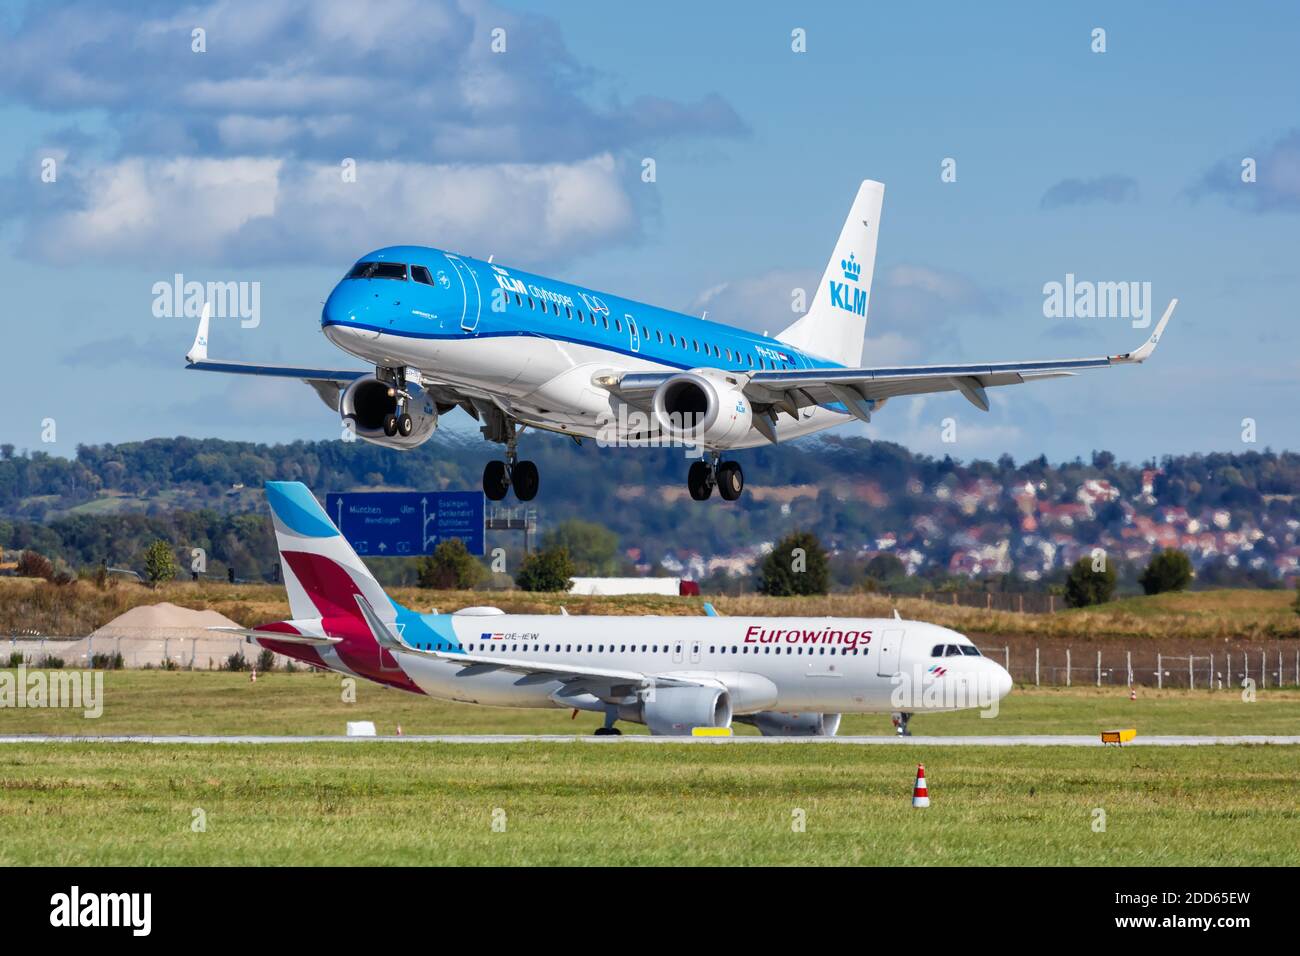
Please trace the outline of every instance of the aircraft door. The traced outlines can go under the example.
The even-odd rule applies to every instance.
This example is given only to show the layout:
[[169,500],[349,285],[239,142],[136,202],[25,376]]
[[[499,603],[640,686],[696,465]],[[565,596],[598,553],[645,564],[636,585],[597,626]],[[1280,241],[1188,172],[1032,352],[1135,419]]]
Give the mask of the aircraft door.
[[482,295],[477,277],[463,260],[450,254],[444,254],[451,265],[463,297],[463,310],[460,328],[467,331],[476,331],[481,315]]
[[630,350],[634,353],[638,353],[640,348],[640,337],[637,323],[631,314],[625,313],[625,319],[627,324],[630,340]]
[[691,643],[690,650],[690,662],[693,664],[699,664],[701,661],[701,644],[697,641]]
[[903,629],[896,628],[884,630],[876,647],[877,665],[877,676],[884,677],[890,677],[901,671],[901,664],[906,633]]

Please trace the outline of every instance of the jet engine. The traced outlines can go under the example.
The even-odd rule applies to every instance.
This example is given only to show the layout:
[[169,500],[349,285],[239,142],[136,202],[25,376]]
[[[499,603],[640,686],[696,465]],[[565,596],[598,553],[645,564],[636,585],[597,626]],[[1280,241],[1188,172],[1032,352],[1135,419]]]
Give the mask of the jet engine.
[[395,434],[391,436],[385,433],[384,424],[389,415],[397,413],[398,399],[394,386],[370,374],[353,382],[340,394],[338,410],[344,422],[350,422],[357,437],[378,445],[404,450],[415,448],[427,440],[437,428],[439,413],[435,402],[422,388],[410,382],[405,386],[410,399],[405,410],[413,422],[410,435]]
[[827,714],[813,712],[791,713],[766,711],[735,718],[737,720],[757,727],[763,736],[820,736],[831,737],[836,735],[841,721],[841,715],[837,713]]
[[635,704],[619,706],[619,719],[643,723],[656,735],[690,735],[695,727],[729,727],[732,719],[732,708],[729,692],[722,686],[701,685],[695,686],[658,687],[644,700]]
[[713,369],[696,369],[673,376],[660,385],[653,395],[653,408],[655,419],[663,433],[674,439],[711,448],[727,448],[748,436],[753,420],[753,410],[738,379],[722,371]]

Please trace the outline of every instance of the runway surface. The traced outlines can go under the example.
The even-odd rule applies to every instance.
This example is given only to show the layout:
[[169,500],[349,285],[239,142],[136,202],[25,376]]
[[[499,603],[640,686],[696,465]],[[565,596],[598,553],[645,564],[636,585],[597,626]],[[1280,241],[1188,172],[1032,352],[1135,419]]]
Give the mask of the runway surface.
[[[1116,746],[1102,744],[1098,735],[911,736],[847,736],[830,738],[737,736],[733,737],[654,737],[647,735],[610,736],[570,735],[423,735],[371,737],[359,736],[267,736],[245,735],[209,736],[123,735],[85,736],[37,735],[0,735],[0,744],[36,743],[193,745],[346,743],[351,744],[519,744],[530,743],[553,744],[637,745],[682,744],[705,745],[777,745],[794,744],[907,746],[1054,746],[1087,747]],[[1122,746],[1300,745],[1300,736],[1140,736]]]

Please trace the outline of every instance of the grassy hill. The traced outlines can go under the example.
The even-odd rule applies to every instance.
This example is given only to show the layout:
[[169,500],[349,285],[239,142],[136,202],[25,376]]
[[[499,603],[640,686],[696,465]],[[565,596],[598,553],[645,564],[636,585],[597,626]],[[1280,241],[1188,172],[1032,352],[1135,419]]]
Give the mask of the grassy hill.
[[[1098,637],[1206,639],[1231,638],[1262,640],[1300,638],[1300,617],[1293,609],[1294,596],[1287,591],[1242,589],[1176,593],[1119,600],[1098,608],[1071,610],[1050,614],[1021,614],[955,606],[940,602],[873,594],[837,594],[805,598],[774,598],[756,595],[707,598],[724,615],[888,617],[896,608],[903,617],[941,624],[972,635],[1024,635],[1066,638]],[[61,636],[83,636],[132,607],[166,601],[196,609],[212,608],[247,626],[287,618],[290,613],[282,586],[209,582],[168,584],[155,589],[122,581],[102,590],[83,580],[61,587],[34,579],[0,579],[0,634],[37,633]],[[652,596],[592,597],[512,591],[437,591],[398,587],[389,593],[412,609],[450,611],[470,605],[491,604],[511,613],[559,613],[561,605],[572,614],[656,614],[668,616],[702,614],[705,599]]]

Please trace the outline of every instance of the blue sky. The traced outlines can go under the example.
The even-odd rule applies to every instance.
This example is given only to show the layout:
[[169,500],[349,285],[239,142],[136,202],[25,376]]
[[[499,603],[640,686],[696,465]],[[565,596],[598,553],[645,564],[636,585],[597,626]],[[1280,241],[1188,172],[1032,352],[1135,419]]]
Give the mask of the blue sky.
[[[260,325],[217,324],[213,355],[346,365],[318,332],[319,307],[336,278],[368,247],[415,241],[485,256],[736,324],[775,331],[792,321],[790,289],[815,285],[860,179],[887,183],[866,363],[1066,357],[1127,350],[1145,337],[1127,318],[1045,319],[1043,284],[1066,278],[1150,282],[1157,312],[1176,294],[1182,305],[1151,364],[999,391],[987,416],[951,396],[892,402],[865,434],[956,457],[1072,458],[1105,447],[1132,461],[1169,452],[1298,448],[1296,299],[1300,291],[1300,69],[1293,50],[1300,12],[1279,6],[1244,16],[1223,4],[934,4],[910,11],[824,3],[807,12],[784,4],[416,3],[226,2],[10,5],[0,17],[0,117],[8,134],[0,142],[0,278],[7,292],[0,441],[70,455],[78,444],[184,434],[272,441],[338,437],[338,425],[306,386],[187,374],[180,363],[193,331],[189,319],[154,317],[152,285],[182,272],[187,279],[261,282]],[[340,186],[339,162],[357,160],[358,183]],[[1239,181],[1243,157],[1257,161],[1257,182]],[[506,29],[507,52],[491,53],[492,28]],[[206,53],[191,52],[192,28],[206,29]],[[791,52],[792,29],[806,30],[807,53]],[[657,182],[640,181],[643,158],[655,159]],[[941,442],[942,421],[956,419],[956,444]],[[1242,443],[1244,418],[1255,420],[1258,444]],[[58,180],[41,182],[42,159],[53,157]],[[956,160],[957,182],[940,181],[945,158]],[[1096,27],[1106,29],[1106,53],[1091,52]],[[41,442],[44,419],[54,419],[56,442]]]

